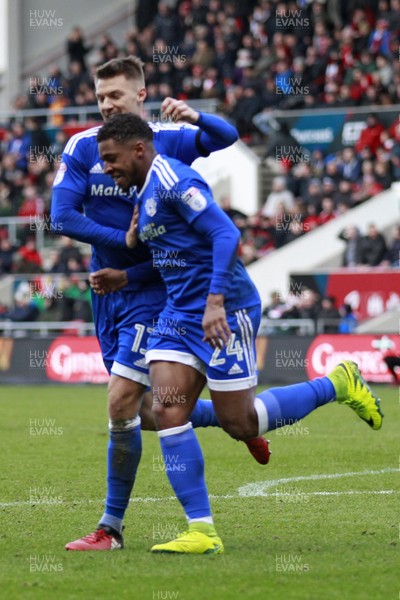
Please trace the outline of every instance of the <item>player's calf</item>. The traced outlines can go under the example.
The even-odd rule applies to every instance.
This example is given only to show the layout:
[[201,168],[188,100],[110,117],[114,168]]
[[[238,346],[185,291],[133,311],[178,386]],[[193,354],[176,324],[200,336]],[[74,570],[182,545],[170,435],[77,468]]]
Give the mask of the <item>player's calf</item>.
[[255,438],[258,434],[258,428],[255,419],[251,422],[248,420],[238,421],[231,419],[221,419],[219,416],[220,423],[225,432],[229,434],[233,439],[240,441],[247,441]]
[[141,427],[143,431],[155,431],[156,429],[152,408],[153,404],[153,397],[151,392],[146,392],[143,397],[139,413],[141,420]]
[[218,420],[221,426],[232,438],[242,441],[247,441],[256,438],[259,434],[258,416],[254,407],[254,393],[253,389],[248,389],[244,390],[240,390],[220,391],[210,390]]

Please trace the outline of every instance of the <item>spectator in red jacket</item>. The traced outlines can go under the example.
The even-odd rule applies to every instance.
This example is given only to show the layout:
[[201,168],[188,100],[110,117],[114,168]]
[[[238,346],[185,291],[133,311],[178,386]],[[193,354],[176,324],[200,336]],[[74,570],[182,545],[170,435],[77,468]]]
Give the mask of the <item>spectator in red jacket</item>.
[[364,148],[369,147],[375,156],[376,151],[380,144],[380,138],[381,134],[384,130],[383,126],[378,120],[376,114],[370,113],[367,118],[367,127],[362,130],[360,137],[356,145],[356,151],[361,152]]
[[335,207],[333,199],[330,197],[324,197],[322,201],[322,210],[318,217],[318,225],[322,225],[332,220],[336,217],[334,210]]
[[39,195],[36,186],[27,185],[23,190],[23,201],[18,211],[18,217],[32,217],[38,215],[42,215],[44,211],[44,204],[42,199]]
[[20,272],[37,272],[41,270],[42,266],[42,259],[36,247],[34,238],[28,238],[25,245],[20,248],[17,253],[21,260],[20,267],[18,270]]

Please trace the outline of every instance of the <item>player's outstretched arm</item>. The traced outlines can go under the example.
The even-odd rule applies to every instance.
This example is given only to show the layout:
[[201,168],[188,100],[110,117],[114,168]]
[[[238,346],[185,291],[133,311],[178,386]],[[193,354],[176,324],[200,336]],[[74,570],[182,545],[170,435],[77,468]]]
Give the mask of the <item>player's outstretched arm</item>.
[[52,202],[51,207],[51,223],[53,231],[62,235],[65,235],[79,241],[91,244],[101,244],[104,246],[123,249],[126,248],[125,231],[104,226],[98,224],[89,218],[82,214],[83,196],[73,191],[62,188],[53,188]]
[[[196,145],[200,156],[207,156],[212,152],[223,149],[230,146],[238,140],[237,129],[220,117],[213,115],[196,111],[190,107],[185,102],[168,97],[163,101],[161,109],[163,115],[170,117],[175,121],[183,121],[195,125],[199,128],[197,132],[194,132]],[[190,143],[194,143],[192,139]]]

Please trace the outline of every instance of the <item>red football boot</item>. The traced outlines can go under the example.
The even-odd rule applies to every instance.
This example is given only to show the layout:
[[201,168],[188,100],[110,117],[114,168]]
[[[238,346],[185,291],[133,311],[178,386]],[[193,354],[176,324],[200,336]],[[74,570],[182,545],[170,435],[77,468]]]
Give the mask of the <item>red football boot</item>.
[[245,441],[245,445],[246,444],[250,452],[257,462],[263,465],[268,464],[270,457],[271,453],[269,449],[269,440],[267,440],[262,436],[261,436]]
[[65,547],[66,550],[84,551],[97,551],[121,549],[123,548],[123,537],[114,530],[107,526],[103,526],[92,533],[84,537],[69,543]]

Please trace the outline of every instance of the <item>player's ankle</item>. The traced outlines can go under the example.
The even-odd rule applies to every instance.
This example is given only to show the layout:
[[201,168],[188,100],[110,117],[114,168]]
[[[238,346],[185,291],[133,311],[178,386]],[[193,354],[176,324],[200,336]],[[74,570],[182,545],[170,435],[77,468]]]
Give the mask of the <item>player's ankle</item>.
[[190,523],[189,524],[189,531],[196,531],[204,534],[210,537],[218,536],[215,527],[213,523],[208,523],[201,521],[195,521]]

